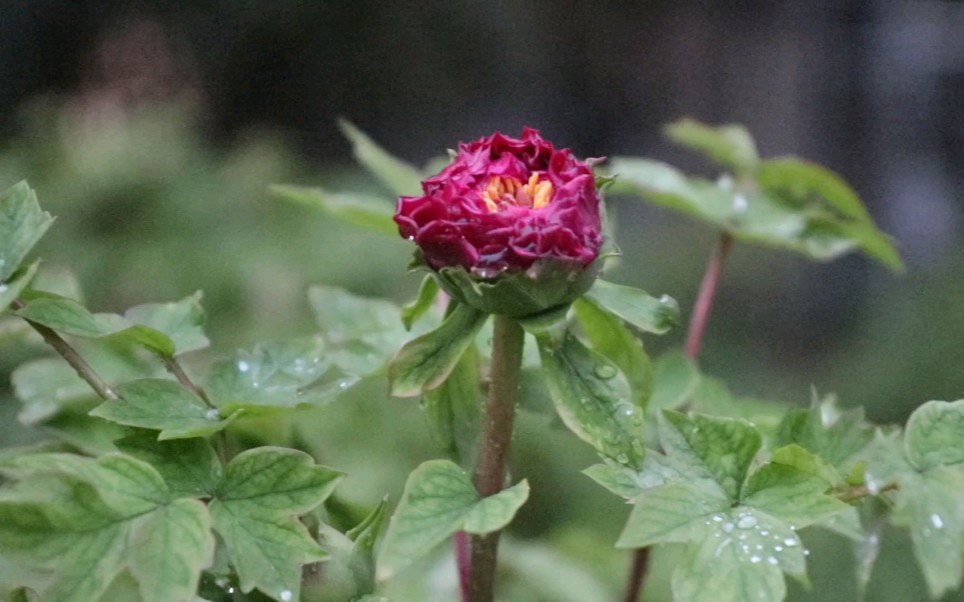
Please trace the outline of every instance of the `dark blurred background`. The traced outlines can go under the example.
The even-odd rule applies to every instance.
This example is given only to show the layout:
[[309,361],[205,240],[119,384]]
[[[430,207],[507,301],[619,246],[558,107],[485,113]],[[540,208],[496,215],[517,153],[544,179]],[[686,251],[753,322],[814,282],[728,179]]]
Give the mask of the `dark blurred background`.
[[[39,251],[49,268],[71,268],[94,309],[117,311],[139,302],[178,298],[204,288],[215,355],[267,336],[297,335],[310,321],[302,290],[312,282],[338,283],[356,292],[405,299],[417,284],[403,272],[410,250],[404,242],[365,233],[271,198],[266,186],[278,182],[380,191],[356,170],[335,119],[346,116],[391,151],[421,166],[454,145],[499,130],[515,134],[526,124],[581,156],[643,155],[714,176],[712,168],[662,139],[661,125],[686,115],[711,123],[740,122],[754,132],[763,156],[795,154],[831,167],[855,187],[884,231],[894,235],[909,271],[898,276],[856,255],[821,266],[781,251],[738,245],[729,266],[701,358],[705,370],[726,379],[739,394],[807,403],[812,389],[838,393],[843,406],[864,405],[875,421],[899,421],[924,400],[964,398],[964,2],[887,0],[584,2],[565,0],[374,2],[0,0],[0,189],[27,178],[58,221]],[[687,314],[715,234],[676,215],[629,200],[610,201],[624,257],[610,278],[676,297]],[[880,586],[894,600],[922,599],[917,575]],[[18,441],[13,400],[5,400],[9,440]],[[681,343],[681,332],[650,343],[654,353]],[[2,347],[0,370],[9,371],[23,356]]]

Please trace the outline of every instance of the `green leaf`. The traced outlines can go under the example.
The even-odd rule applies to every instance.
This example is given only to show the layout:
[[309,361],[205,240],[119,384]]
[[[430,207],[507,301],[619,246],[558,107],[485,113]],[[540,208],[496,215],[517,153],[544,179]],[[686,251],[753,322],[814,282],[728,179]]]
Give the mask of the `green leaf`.
[[[163,339],[156,337],[157,341],[149,346],[157,352],[170,356],[208,347],[209,341],[203,332],[204,314],[200,304],[202,293],[199,291],[177,302],[144,304],[128,309],[124,316],[127,320],[144,328],[138,329],[146,335],[151,331],[165,335]],[[164,338],[173,345],[173,351],[166,345]]]
[[701,375],[694,360],[681,351],[674,351],[663,354],[654,362],[653,391],[650,400],[650,411],[655,412],[662,409],[675,409],[688,402],[699,384],[701,379]]
[[672,577],[673,599],[682,602],[716,602],[722,600],[737,602],[779,602],[785,598],[786,588],[781,572],[785,572],[803,579],[805,575],[805,561],[802,543],[793,530],[762,512],[738,507],[711,516],[699,522],[692,535],[697,544],[691,545]]
[[[356,599],[360,596],[373,593],[375,589],[375,572],[373,550],[378,534],[388,517],[388,507],[387,500],[383,500],[362,522],[344,534],[324,524],[319,526],[319,544],[330,555],[324,566],[323,578],[317,586],[319,595],[324,595],[326,599]],[[310,598],[310,584],[306,584],[305,598]]]
[[839,476],[825,461],[795,444],[775,450],[769,461],[750,475],[742,493],[742,503],[759,509],[799,529],[829,518],[848,509],[848,505],[825,493],[841,481]]
[[479,431],[481,414],[482,394],[479,383],[480,375],[479,354],[475,346],[470,345],[460,359],[453,370],[441,385],[435,389],[425,392],[422,397],[422,406],[433,433],[444,451],[463,460],[468,460],[475,452]]
[[828,261],[858,248],[893,268],[894,263],[887,250],[890,242],[871,225],[848,218],[821,204],[798,205],[772,191],[745,185],[735,186],[732,179],[722,178],[716,182],[694,177],[688,177],[667,164],[638,158],[616,157],[610,161],[611,169],[620,176],[612,188],[613,193],[639,196],[655,204],[690,215],[718,230],[725,231],[738,240],[798,252],[818,261]]
[[0,283],[5,283],[17,270],[25,257],[54,221],[54,218],[40,208],[35,192],[23,181],[0,193]]
[[353,124],[345,119],[339,119],[339,127],[352,144],[354,154],[359,163],[380,180],[389,190],[398,195],[418,195],[421,189],[421,174],[411,165],[392,156],[379,146]]
[[905,438],[905,452],[908,459],[918,470],[923,471],[936,466],[958,465],[964,463],[964,399],[953,402],[930,401],[917,408],[908,420]]
[[783,157],[763,161],[758,172],[759,185],[765,190],[784,200],[787,204],[804,207],[818,203],[822,203],[841,216],[841,221],[849,226],[845,229],[868,254],[894,270],[903,270],[903,264],[890,238],[879,231],[854,190],[837,174],[819,165],[793,157]]
[[904,437],[886,436],[879,432],[863,456],[867,459],[865,478],[867,488],[873,493],[878,492],[883,486],[896,483],[898,489],[892,494],[894,501],[893,524],[909,528],[915,554],[932,596],[938,598],[948,591],[960,587],[964,570],[964,550],[961,543],[964,538],[964,506],[961,502],[961,493],[964,489],[964,468],[961,463],[962,442],[960,438],[964,400],[952,402],[927,402],[914,411],[908,421]]
[[465,304],[458,304],[449,314],[438,328],[406,343],[392,360],[388,370],[391,394],[397,397],[412,397],[420,395],[441,385],[455,367],[489,316]]
[[12,276],[10,280],[5,282],[0,279],[0,315],[8,310],[11,304],[31,282],[36,274],[39,265],[39,261],[35,261],[25,269],[17,270]]
[[309,289],[309,299],[316,321],[326,341],[332,361],[342,370],[350,375],[365,376],[382,372],[391,356],[411,337],[403,326],[400,309],[389,301],[358,296],[337,287],[314,286]]
[[410,474],[400,501],[387,531],[378,562],[378,573],[381,579],[387,577],[425,554],[457,531],[464,531],[475,534],[485,534],[500,530],[510,522],[519,508],[527,499],[529,491],[528,483],[524,480],[497,494],[484,498],[480,498],[467,473],[456,464],[443,460],[431,460],[423,463]]
[[847,411],[840,411],[833,396],[822,400],[815,399],[811,409],[792,409],[788,411],[779,425],[777,440],[782,445],[796,443],[811,452],[817,454],[843,473],[849,472],[857,459],[858,453],[868,445],[873,437],[872,429],[865,419],[863,409],[857,408]]
[[143,602],[168,602],[176,600],[190,600],[196,593],[201,570],[210,565],[213,559],[215,542],[210,532],[211,518],[205,505],[199,501],[191,499],[179,499],[154,511],[139,528],[131,542],[131,547],[127,560],[130,570],[139,583]]
[[410,303],[402,307],[401,313],[401,317],[406,330],[411,330],[413,323],[430,310],[435,301],[439,291],[439,287],[437,282],[434,277],[430,275],[426,275],[423,279],[417,297]]
[[149,431],[138,431],[115,442],[118,449],[153,466],[163,478],[174,496],[196,497],[201,496],[212,496],[222,476],[222,467],[214,450],[208,440],[199,438],[158,441],[156,433]]
[[316,465],[311,457],[302,452],[283,448],[261,447],[242,452],[229,463],[209,508],[215,529],[223,538],[232,562],[238,574],[242,591],[248,592],[256,587],[279,602],[299,600],[302,564],[326,558],[324,552],[310,537],[305,526],[294,517],[309,511],[327,498],[343,475],[330,469]]
[[723,512],[731,505],[729,499],[721,492],[711,493],[696,486],[685,483],[672,483],[647,490],[637,498],[627,523],[615,546],[623,548],[645,547],[655,543],[688,542],[692,536],[693,522],[716,513]]
[[744,420],[698,415],[686,416],[677,412],[667,410],[662,413],[660,428],[660,439],[663,447],[676,463],[684,468],[683,472],[704,481],[708,479],[718,486],[732,499],[739,499],[741,487],[751,462],[761,446],[761,436],[753,426]]
[[744,127],[732,124],[715,127],[706,125],[691,119],[683,119],[665,126],[664,131],[668,138],[679,144],[700,152],[723,167],[731,169],[737,174],[753,173],[759,162],[759,158],[754,140]]
[[[90,407],[99,399],[90,388],[61,357],[51,357],[31,361],[21,365],[10,375],[15,394],[24,406],[18,417],[23,424],[31,425],[48,422],[64,411]],[[83,345],[81,340],[75,346],[78,351],[102,378],[109,383],[150,376],[160,369],[134,353],[132,349],[113,345]]]
[[23,308],[14,312],[20,317],[46,326],[62,334],[88,338],[98,338],[108,336],[128,328],[132,325],[117,314],[92,314],[78,302],[62,297],[44,296],[32,300]]
[[357,382],[357,378],[345,378],[329,382],[321,380],[328,374],[330,367],[326,346],[322,337],[316,336],[285,341],[261,343],[250,350],[240,350],[234,359],[220,362],[212,369],[207,385],[208,393],[225,415],[238,410],[255,411],[262,407],[293,408],[303,404],[324,403],[336,397]]
[[41,602],[39,596],[34,590],[24,587],[20,587],[10,592],[6,599],[9,602]]
[[220,412],[207,406],[202,400],[174,381],[159,379],[143,379],[124,383],[115,389],[121,399],[107,400],[89,413],[119,424],[161,431],[158,438],[162,440],[208,436],[225,428],[234,416],[222,419]]
[[635,498],[645,491],[665,484],[685,481],[684,475],[675,467],[670,459],[658,451],[649,449],[647,452],[641,468],[634,468],[609,461],[603,464],[598,464],[585,469],[583,473],[616,495],[628,499]]
[[113,454],[95,460],[66,454],[42,454],[20,458],[5,470],[18,481],[0,493],[0,553],[15,558],[31,567],[50,570],[52,579],[42,595],[44,599],[71,602],[86,602],[99,599],[117,575],[127,567],[139,579],[143,600],[154,602],[190,598],[196,590],[201,570],[210,564],[213,554],[214,542],[205,505],[193,500],[173,500],[160,475],[149,465],[128,456]]
[[398,236],[398,227],[393,220],[394,206],[384,198],[356,193],[342,193],[329,191],[319,187],[307,187],[287,185],[273,185],[268,188],[270,192],[282,199],[322,210],[350,224],[385,234]]
[[664,295],[658,299],[649,295],[640,289],[616,284],[597,279],[585,296],[598,306],[612,313],[640,330],[657,334],[663,334],[680,323],[678,303],[668,295]]
[[634,403],[644,410],[650,397],[653,385],[653,370],[648,356],[645,352],[639,339],[626,329],[618,318],[584,298],[576,301],[573,307],[581,325],[594,350],[604,356],[620,369],[626,378],[632,392]]
[[601,454],[622,464],[637,466],[642,462],[645,452],[642,442],[643,410],[633,403],[629,386],[617,367],[601,355],[587,348],[572,334],[567,333],[562,343],[558,345],[546,338],[539,338],[539,348],[546,384],[561,419],[572,432],[591,445]]

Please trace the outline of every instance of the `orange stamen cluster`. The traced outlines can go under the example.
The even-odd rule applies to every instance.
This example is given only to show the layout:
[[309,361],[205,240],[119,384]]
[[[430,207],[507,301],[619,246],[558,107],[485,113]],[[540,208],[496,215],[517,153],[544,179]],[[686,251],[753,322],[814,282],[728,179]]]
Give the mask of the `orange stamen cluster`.
[[532,173],[526,185],[514,178],[501,176],[493,176],[488,182],[482,193],[482,197],[490,213],[498,212],[510,206],[528,207],[534,209],[539,209],[549,204],[553,189],[552,183],[548,180],[540,180],[540,174]]

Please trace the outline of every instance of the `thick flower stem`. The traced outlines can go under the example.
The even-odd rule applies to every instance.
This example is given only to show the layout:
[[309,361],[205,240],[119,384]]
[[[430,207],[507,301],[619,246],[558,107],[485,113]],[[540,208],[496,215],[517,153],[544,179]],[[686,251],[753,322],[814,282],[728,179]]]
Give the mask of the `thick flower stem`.
[[[45,325],[26,319],[25,320],[32,328],[41,335],[45,342],[53,348],[100,397],[105,400],[114,400],[119,398],[109,386],[77,352],[73,347],[56,332]],[[22,309],[25,305],[21,299],[15,299],[11,305],[15,309]]]
[[[506,469],[513,429],[516,401],[519,384],[524,335],[524,331],[518,323],[507,317],[496,315],[494,319],[493,346],[488,397],[478,466],[475,475],[475,485],[481,497],[487,497],[502,491],[505,483]],[[493,601],[499,532],[483,536],[473,536],[471,548],[471,577],[469,591],[469,602],[489,602]]]
[[[694,359],[700,354],[702,340],[712,309],[721,276],[734,239],[729,233],[723,232],[714,250],[701,282],[689,324],[685,348],[686,355]],[[649,548],[640,548],[635,551],[625,594],[624,602],[638,602],[647,572],[649,556]]]

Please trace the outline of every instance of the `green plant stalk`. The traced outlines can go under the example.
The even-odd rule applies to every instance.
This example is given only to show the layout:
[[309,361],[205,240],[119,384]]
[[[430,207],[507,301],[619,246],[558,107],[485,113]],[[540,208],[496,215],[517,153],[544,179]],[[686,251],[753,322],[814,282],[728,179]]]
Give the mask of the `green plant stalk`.
[[[506,470],[515,416],[515,408],[520,378],[524,331],[518,323],[508,317],[496,315],[494,319],[493,346],[488,395],[485,416],[485,424],[481,442],[479,460],[474,479],[476,488],[483,498],[501,492],[505,484]],[[499,531],[484,536],[474,535],[471,542],[471,570],[468,602],[491,602],[494,598],[494,589]]]
[[[733,237],[728,233],[723,231],[712,254],[701,282],[689,324],[684,350],[687,356],[694,359],[699,355],[703,336],[710,317],[718,288],[725,264],[733,243]],[[638,602],[646,577],[650,548],[644,547],[636,550],[634,554],[623,602]]]
[[[39,333],[46,343],[53,348],[100,397],[105,400],[115,400],[119,397],[109,386],[79,354],[70,344],[51,328],[33,321],[24,319],[35,331]],[[16,309],[22,309],[26,305],[21,299],[15,299],[10,306]]]

